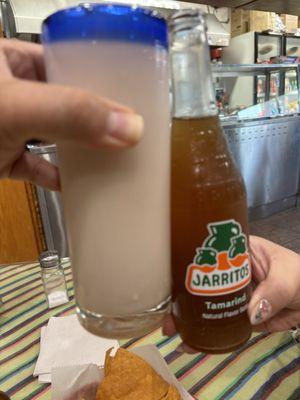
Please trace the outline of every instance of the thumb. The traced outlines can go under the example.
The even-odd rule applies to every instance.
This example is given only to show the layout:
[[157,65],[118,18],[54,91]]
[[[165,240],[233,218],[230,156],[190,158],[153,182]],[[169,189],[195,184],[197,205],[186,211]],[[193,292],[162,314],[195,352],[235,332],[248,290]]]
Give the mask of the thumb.
[[277,314],[283,309],[292,305],[298,290],[299,282],[298,283],[299,273],[299,256],[291,251],[280,247],[274,244],[273,253],[269,258],[269,270],[265,279],[259,283],[253,294],[248,307],[248,312],[252,325],[258,325],[267,321]]
[[[33,137],[49,143],[58,142],[74,142],[90,148],[109,147],[125,147],[135,145],[141,137],[143,129],[143,122],[142,117],[136,114],[131,110],[94,94],[77,88],[34,82],[29,82],[16,79],[2,82],[0,95],[1,113],[3,128],[14,141],[25,142]],[[5,98],[1,99],[1,93],[5,93]]]

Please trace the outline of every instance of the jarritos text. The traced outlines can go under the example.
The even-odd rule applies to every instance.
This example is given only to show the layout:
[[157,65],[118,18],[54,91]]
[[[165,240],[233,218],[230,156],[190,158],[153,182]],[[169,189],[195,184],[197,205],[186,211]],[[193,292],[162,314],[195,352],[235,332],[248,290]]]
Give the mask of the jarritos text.
[[247,286],[251,280],[251,273],[248,250],[247,237],[243,234],[241,226],[237,221],[233,220],[224,221],[208,224],[207,228],[209,235],[204,241],[201,247],[196,249],[196,253],[193,263],[188,266],[186,276],[186,287],[189,292],[194,295],[205,296],[214,296],[223,295],[235,292]]

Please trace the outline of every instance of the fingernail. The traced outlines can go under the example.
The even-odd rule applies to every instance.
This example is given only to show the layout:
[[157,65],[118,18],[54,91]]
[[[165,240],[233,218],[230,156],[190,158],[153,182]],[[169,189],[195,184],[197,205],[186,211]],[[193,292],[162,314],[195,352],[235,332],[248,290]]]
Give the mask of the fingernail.
[[262,299],[254,310],[250,318],[251,324],[253,325],[257,325],[261,323],[266,321],[271,315],[272,308],[271,305],[268,300],[264,299]]
[[111,112],[108,118],[107,125],[107,129],[110,136],[116,139],[126,143],[133,144],[139,141],[143,133],[144,124],[142,116],[136,114],[130,113],[115,112]]

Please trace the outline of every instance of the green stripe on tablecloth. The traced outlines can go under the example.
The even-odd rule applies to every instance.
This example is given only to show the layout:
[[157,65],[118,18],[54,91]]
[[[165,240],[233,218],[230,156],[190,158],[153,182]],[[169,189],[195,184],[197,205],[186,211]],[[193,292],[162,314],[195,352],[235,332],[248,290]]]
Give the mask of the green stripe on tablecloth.
[[18,393],[18,397],[23,400],[40,399],[47,400],[51,400],[51,386],[47,384],[39,384],[37,385],[35,380],[33,380],[33,381],[29,383],[24,387],[20,388],[17,393]]
[[300,398],[300,383],[298,383],[299,386],[295,389],[293,393],[289,396],[287,400],[299,400]]
[[32,271],[36,271],[37,267],[36,265],[31,266],[33,267],[28,268],[28,270],[27,271],[21,270],[16,271],[14,270],[10,271],[10,274],[5,274],[5,275],[0,273],[0,284],[2,287],[4,282],[10,280],[13,278],[13,280],[18,279],[16,278],[22,274],[26,274],[26,272],[29,274],[31,270]]
[[30,274],[25,274],[20,273],[19,276],[15,276],[13,280],[13,281],[6,279],[4,279],[1,283],[2,291],[7,292],[14,290],[17,288],[21,288],[24,285],[29,281],[34,281],[38,279],[40,282],[40,271],[35,268],[33,268]]
[[289,376],[293,375],[295,372],[299,371],[300,363],[300,356],[299,358],[294,359],[287,365],[286,365],[275,373],[272,374],[269,379],[265,382],[251,399],[252,400],[265,400],[269,398],[273,395],[276,390],[283,380],[287,380]]
[[[23,265],[21,264],[13,264],[11,265],[6,265],[8,266],[3,265],[1,266],[0,264],[0,276],[5,276],[15,270],[22,269],[23,267]],[[31,264],[30,267],[34,266],[38,264]],[[29,266],[27,265],[25,268],[26,268]]]
[[[299,350],[291,341],[287,334],[267,335],[254,335],[248,343],[240,350],[231,354],[213,356],[204,354],[190,355],[177,353],[176,349],[180,341],[178,336],[171,338],[163,337],[160,330],[156,331],[142,338],[121,342],[124,346],[130,348],[150,343],[155,343],[168,363],[170,369],[177,377],[183,386],[193,394],[196,399],[207,400],[226,399],[251,400],[261,400],[266,393],[271,393],[269,398],[272,399],[272,394],[278,397],[273,398],[295,400],[300,398],[300,394],[295,381],[299,378]],[[0,267],[0,294],[4,295],[4,305],[1,317],[2,324],[0,342],[0,386],[1,390],[7,391],[13,400],[51,400],[51,392],[48,385],[38,383],[32,375],[39,348],[40,328],[48,323],[48,317],[74,313],[74,302],[49,311],[45,302],[45,298],[37,264],[20,265]],[[69,293],[73,295],[70,270],[66,269]]]
[[[1,327],[0,350],[0,387],[10,395],[12,399],[16,399],[20,400],[36,398],[51,399],[49,390],[47,389],[48,385],[38,384],[37,380],[32,375],[39,349],[40,327],[46,324],[51,315],[59,315],[67,310],[75,311],[73,302],[50,311],[46,308],[45,297],[40,277],[36,282],[36,274],[39,273],[39,267],[30,265],[26,276],[26,267],[22,267],[22,271],[18,268],[13,269],[18,272],[18,283],[9,284],[7,280],[7,274],[1,274],[2,284],[4,283],[4,288],[0,285],[2,295],[3,293],[4,309],[1,318],[5,325]],[[73,294],[72,285],[70,279],[70,271],[67,270],[69,294]],[[8,279],[14,279],[11,275]],[[21,300],[18,305],[17,299]],[[14,290],[10,291],[13,286]],[[22,284],[26,281],[26,285]]]
[[259,372],[260,368],[264,365],[280,355],[283,352],[295,346],[295,344],[292,338],[290,338],[280,346],[265,353],[258,358],[253,363],[234,379],[230,386],[225,388],[221,394],[215,400],[225,400],[231,398],[232,394],[237,392],[237,389],[248,381],[251,376],[255,373]]

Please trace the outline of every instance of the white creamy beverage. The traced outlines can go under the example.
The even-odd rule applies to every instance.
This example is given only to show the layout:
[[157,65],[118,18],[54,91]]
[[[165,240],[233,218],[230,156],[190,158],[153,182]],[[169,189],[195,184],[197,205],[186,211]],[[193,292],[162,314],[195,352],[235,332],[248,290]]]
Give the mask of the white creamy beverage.
[[58,152],[62,181],[64,206],[69,239],[77,302],[81,310],[92,314],[122,316],[139,314],[151,309],[168,300],[170,292],[170,228],[169,219],[170,147],[168,53],[166,49],[142,43],[126,43],[110,41],[73,41],[53,43],[46,48],[47,73],[49,81],[83,88],[129,106],[144,117],[145,129],[142,141],[135,147],[124,150],[87,150],[75,145],[59,146]]

